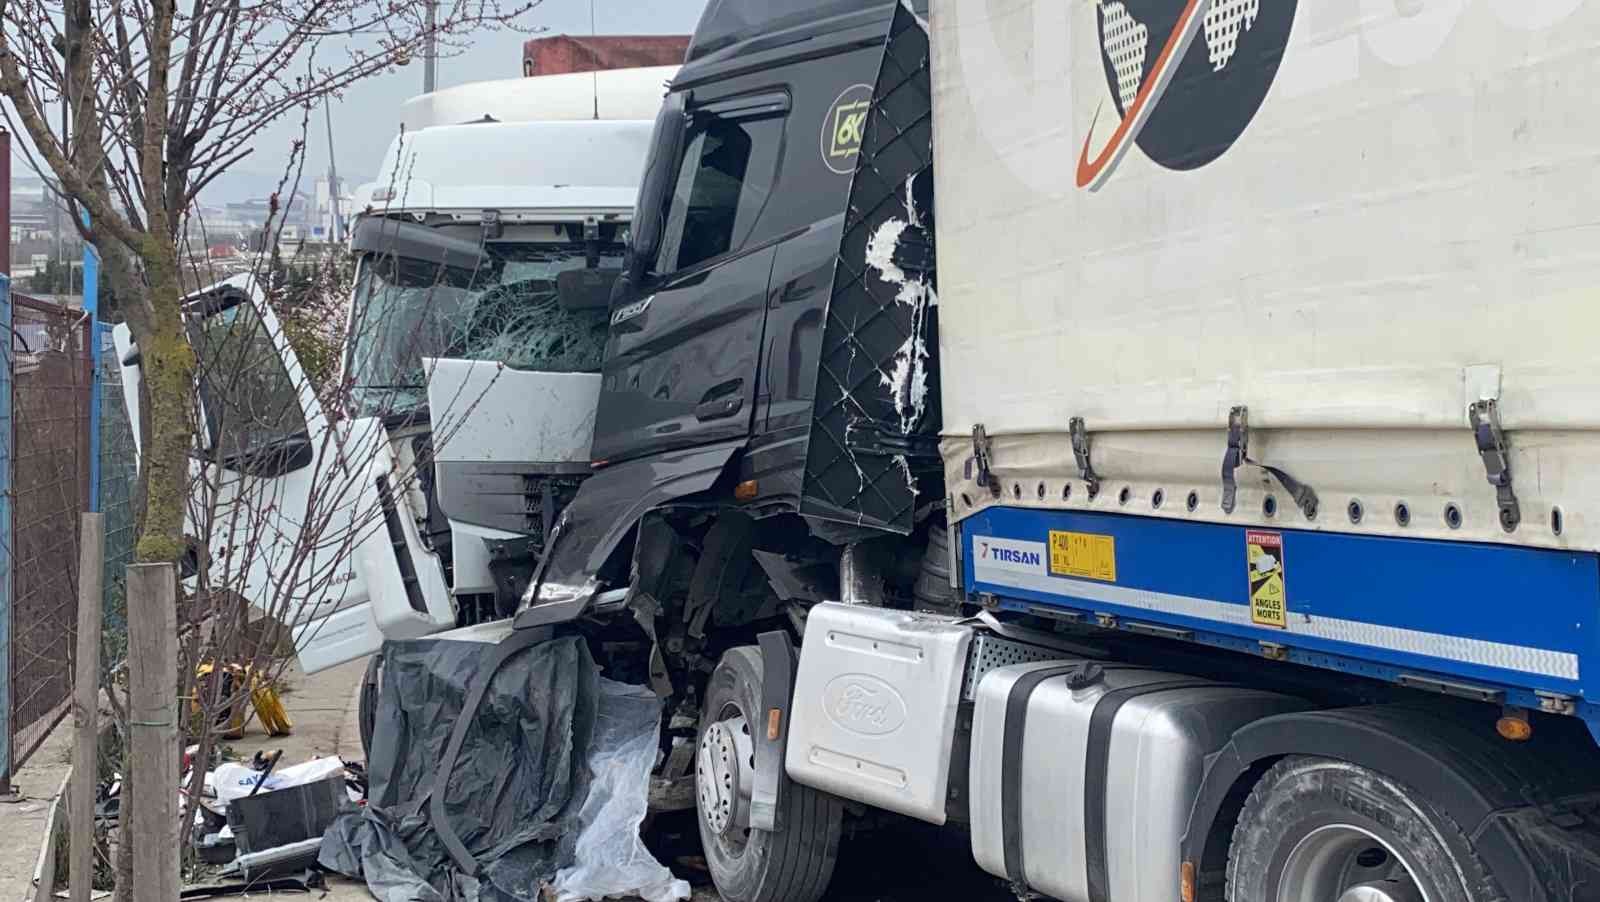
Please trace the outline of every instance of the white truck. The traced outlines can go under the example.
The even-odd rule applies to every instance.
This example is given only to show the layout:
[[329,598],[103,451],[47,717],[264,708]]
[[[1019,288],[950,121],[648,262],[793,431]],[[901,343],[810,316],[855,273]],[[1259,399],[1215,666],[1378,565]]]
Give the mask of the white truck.
[[[301,668],[310,673],[375,652],[385,638],[415,638],[496,617],[496,570],[525,568],[550,517],[540,495],[565,493],[573,472],[585,472],[606,317],[604,284],[589,287],[589,310],[555,301],[561,275],[602,279],[618,265],[656,108],[674,66],[528,77],[470,84],[415,97],[402,108],[403,132],[390,144],[379,181],[359,188],[349,247],[358,258],[340,383],[320,396],[309,382],[253,275],[237,276],[189,298],[200,355],[228,359],[201,362],[204,429],[195,472],[222,487],[213,528],[190,530],[211,537],[209,554],[243,560],[231,589],[293,618]],[[129,409],[138,416],[138,357],[125,326],[117,329]],[[544,424],[505,412],[531,405],[553,418]]]

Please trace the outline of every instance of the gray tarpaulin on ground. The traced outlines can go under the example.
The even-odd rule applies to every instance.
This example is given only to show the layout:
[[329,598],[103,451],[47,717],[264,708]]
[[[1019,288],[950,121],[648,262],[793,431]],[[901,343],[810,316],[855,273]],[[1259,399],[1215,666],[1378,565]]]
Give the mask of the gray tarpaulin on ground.
[[[387,643],[371,754],[369,804],[360,812],[344,816],[325,832],[320,861],[326,867],[364,881],[383,902],[532,900],[564,868],[584,867],[584,837],[592,826],[594,806],[613,807],[590,794],[610,793],[617,781],[594,778],[594,764],[630,747],[646,775],[654,759],[660,704],[643,701],[635,688],[600,679],[583,639],[570,636],[541,643],[512,655],[493,677],[472,719],[444,790],[445,817],[481,866],[475,878],[457,869],[428,817],[427,794],[469,691],[495,646],[474,642],[431,639]],[[639,890],[670,880],[670,873],[643,853],[653,871],[626,860],[610,864],[640,873]],[[634,823],[600,823],[604,831],[639,830]],[[644,786],[637,808],[642,816]]]

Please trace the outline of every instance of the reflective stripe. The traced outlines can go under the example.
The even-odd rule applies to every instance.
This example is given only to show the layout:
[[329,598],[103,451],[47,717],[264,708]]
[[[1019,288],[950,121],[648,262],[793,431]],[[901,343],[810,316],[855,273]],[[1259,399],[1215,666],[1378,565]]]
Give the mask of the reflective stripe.
[[[1279,632],[1574,681],[1579,680],[1579,660],[1576,654],[1378,624],[1291,612],[1287,627]],[[976,581],[1021,589],[1230,624],[1243,627],[1253,627],[1248,606],[1212,600],[999,568],[980,559],[973,561]]]

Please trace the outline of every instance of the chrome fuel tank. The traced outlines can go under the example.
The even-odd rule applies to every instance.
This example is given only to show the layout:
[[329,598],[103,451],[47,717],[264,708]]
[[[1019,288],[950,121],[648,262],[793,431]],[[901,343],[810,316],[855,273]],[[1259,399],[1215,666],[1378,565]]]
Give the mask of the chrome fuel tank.
[[1043,662],[1002,667],[985,675],[977,687],[970,764],[973,856],[984,870],[1067,902],[1175,898],[1180,874],[1179,843],[1203,775],[1206,756],[1225,746],[1234,730],[1256,719],[1307,706],[1294,698],[1151,669],[1085,662]]

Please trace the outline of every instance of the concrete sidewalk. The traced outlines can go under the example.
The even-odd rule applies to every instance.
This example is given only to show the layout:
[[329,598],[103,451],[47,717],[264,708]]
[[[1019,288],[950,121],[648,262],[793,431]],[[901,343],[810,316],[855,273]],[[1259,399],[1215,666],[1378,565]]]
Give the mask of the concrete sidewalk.
[[45,837],[50,805],[69,771],[73,737],[71,717],[61,722],[13,777],[12,785],[18,795],[18,802],[0,803],[0,902],[17,902],[33,898],[33,878],[41,847]]

